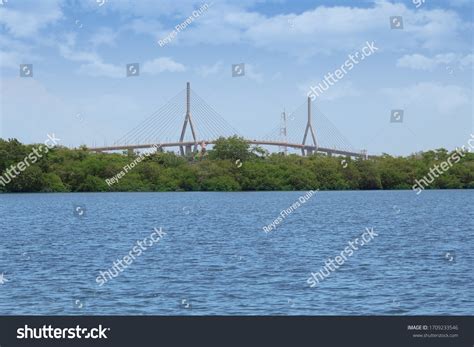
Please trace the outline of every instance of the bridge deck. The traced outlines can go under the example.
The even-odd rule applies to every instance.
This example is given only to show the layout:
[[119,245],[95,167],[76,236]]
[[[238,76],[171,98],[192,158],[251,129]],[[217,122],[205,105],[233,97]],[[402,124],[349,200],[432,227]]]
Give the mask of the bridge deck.
[[[336,149],[327,148],[293,143],[288,143],[276,141],[254,140],[246,140],[246,142],[250,144],[276,146],[307,150],[312,151],[345,156],[356,157],[369,158],[374,156],[369,156],[363,153],[354,152]],[[158,144],[150,144],[124,145],[119,145],[89,148],[90,151],[98,152],[120,150],[130,150],[151,148]],[[178,142],[160,143],[161,147],[169,147],[192,146],[196,144],[190,140],[186,142]],[[199,145],[203,142],[206,144],[215,144],[215,140],[196,141]]]

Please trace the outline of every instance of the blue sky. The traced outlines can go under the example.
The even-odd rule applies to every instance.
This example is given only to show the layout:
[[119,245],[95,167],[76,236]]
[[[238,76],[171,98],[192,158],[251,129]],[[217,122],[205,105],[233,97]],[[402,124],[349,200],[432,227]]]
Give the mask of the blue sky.
[[[27,143],[44,142],[48,133],[55,133],[67,146],[111,144],[185,87],[186,81],[190,81],[193,89],[242,134],[250,138],[261,137],[279,125],[282,110],[292,111],[305,102],[310,87],[342,65],[350,54],[360,50],[367,41],[376,43],[378,51],[358,64],[341,79],[315,100],[318,106],[354,147],[376,154],[383,152],[400,155],[441,147],[452,149],[465,144],[473,130],[473,2],[469,0],[427,0],[417,5],[417,1],[359,1],[211,0],[207,9],[168,44],[162,47],[157,43],[207,1],[45,0],[3,0],[0,10],[0,54],[1,98],[0,137],[15,138]],[[140,76],[126,78],[125,64],[140,63]],[[19,78],[19,64],[33,64],[33,78]],[[232,78],[231,65],[245,62],[246,76]],[[389,123],[392,109],[404,109],[404,123]],[[391,30],[390,16],[403,16],[403,30]]]

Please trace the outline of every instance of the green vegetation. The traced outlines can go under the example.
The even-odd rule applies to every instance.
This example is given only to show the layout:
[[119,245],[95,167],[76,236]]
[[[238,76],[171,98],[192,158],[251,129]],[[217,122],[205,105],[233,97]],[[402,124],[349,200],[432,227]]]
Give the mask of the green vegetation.
[[[30,165],[8,184],[3,185],[0,177],[0,192],[94,192],[117,191],[239,191],[304,190],[411,189],[416,179],[423,178],[434,165],[446,161],[451,154],[443,148],[406,157],[394,157],[385,155],[372,159],[366,160],[316,155],[305,157],[294,155],[271,154],[259,147],[252,148],[238,137],[226,139],[220,138],[212,149],[205,153],[194,154],[187,158],[178,156],[169,152],[158,152],[146,157],[117,182],[109,187],[105,180],[113,177],[137,157],[125,154],[91,153],[84,147],[77,149],[58,147],[49,150],[35,163]],[[455,188],[474,188],[474,153],[466,153],[462,159],[433,182],[429,187],[434,189]],[[14,139],[7,141],[0,139],[0,170],[4,177],[6,170],[24,160],[38,145],[24,145]]]

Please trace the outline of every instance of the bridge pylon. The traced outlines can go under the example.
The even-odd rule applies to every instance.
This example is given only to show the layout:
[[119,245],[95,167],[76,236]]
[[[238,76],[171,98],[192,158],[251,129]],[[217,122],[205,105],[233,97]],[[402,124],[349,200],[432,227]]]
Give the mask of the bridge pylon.
[[[194,149],[196,150],[198,145],[197,144],[197,139],[196,134],[191,115],[191,111],[190,88],[190,84],[191,83],[187,82],[186,93],[186,113],[184,121],[180,138],[180,140],[181,144],[184,140],[185,135],[187,127],[188,123],[189,124],[191,131],[194,143]],[[182,146],[180,146],[180,152],[182,156],[191,152],[191,146],[186,146],[186,148]]]
[[[307,123],[302,143],[303,146],[306,145],[306,141],[308,134],[308,132],[310,132],[313,142],[314,147],[316,147],[315,152],[319,148],[316,136],[312,125],[311,104],[311,99],[312,98],[308,97],[307,102],[308,111],[307,112],[308,117],[307,119]],[[309,155],[313,153],[313,149],[306,149],[306,155]],[[302,151],[302,155],[305,156],[305,149],[304,147],[300,150]]]
[[[288,143],[288,139],[287,134],[288,136],[287,129],[287,117],[285,109],[282,113],[281,118],[281,124],[280,133],[280,137],[282,137],[283,142]],[[288,147],[286,146],[280,146],[280,152],[283,152],[285,156],[286,155],[288,154]]]

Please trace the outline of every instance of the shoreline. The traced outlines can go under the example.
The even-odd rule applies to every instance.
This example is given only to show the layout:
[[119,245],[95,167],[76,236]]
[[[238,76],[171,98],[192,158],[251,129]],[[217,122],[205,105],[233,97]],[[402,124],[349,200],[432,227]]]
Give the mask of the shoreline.
[[[106,192],[102,191],[80,192],[0,192],[0,196],[5,195],[25,195],[29,194],[33,195],[44,194],[58,195],[65,194],[122,194],[126,193],[135,194],[143,193],[141,194],[172,193],[211,193],[215,194],[234,193],[285,193],[296,192],[294,193],[308,192],[309,190],[248,190],[244,191],[108,191]],[[411,189],[371,189],[361,190],[363,189],[356,190],[352,189],[342,190],[324,190],[319,189],[318,193],[345,192],[397,192],[414,191]],[[474,190],[474,188],[435,188],[431,189],[427,189],[427,191],[469,191]]]

